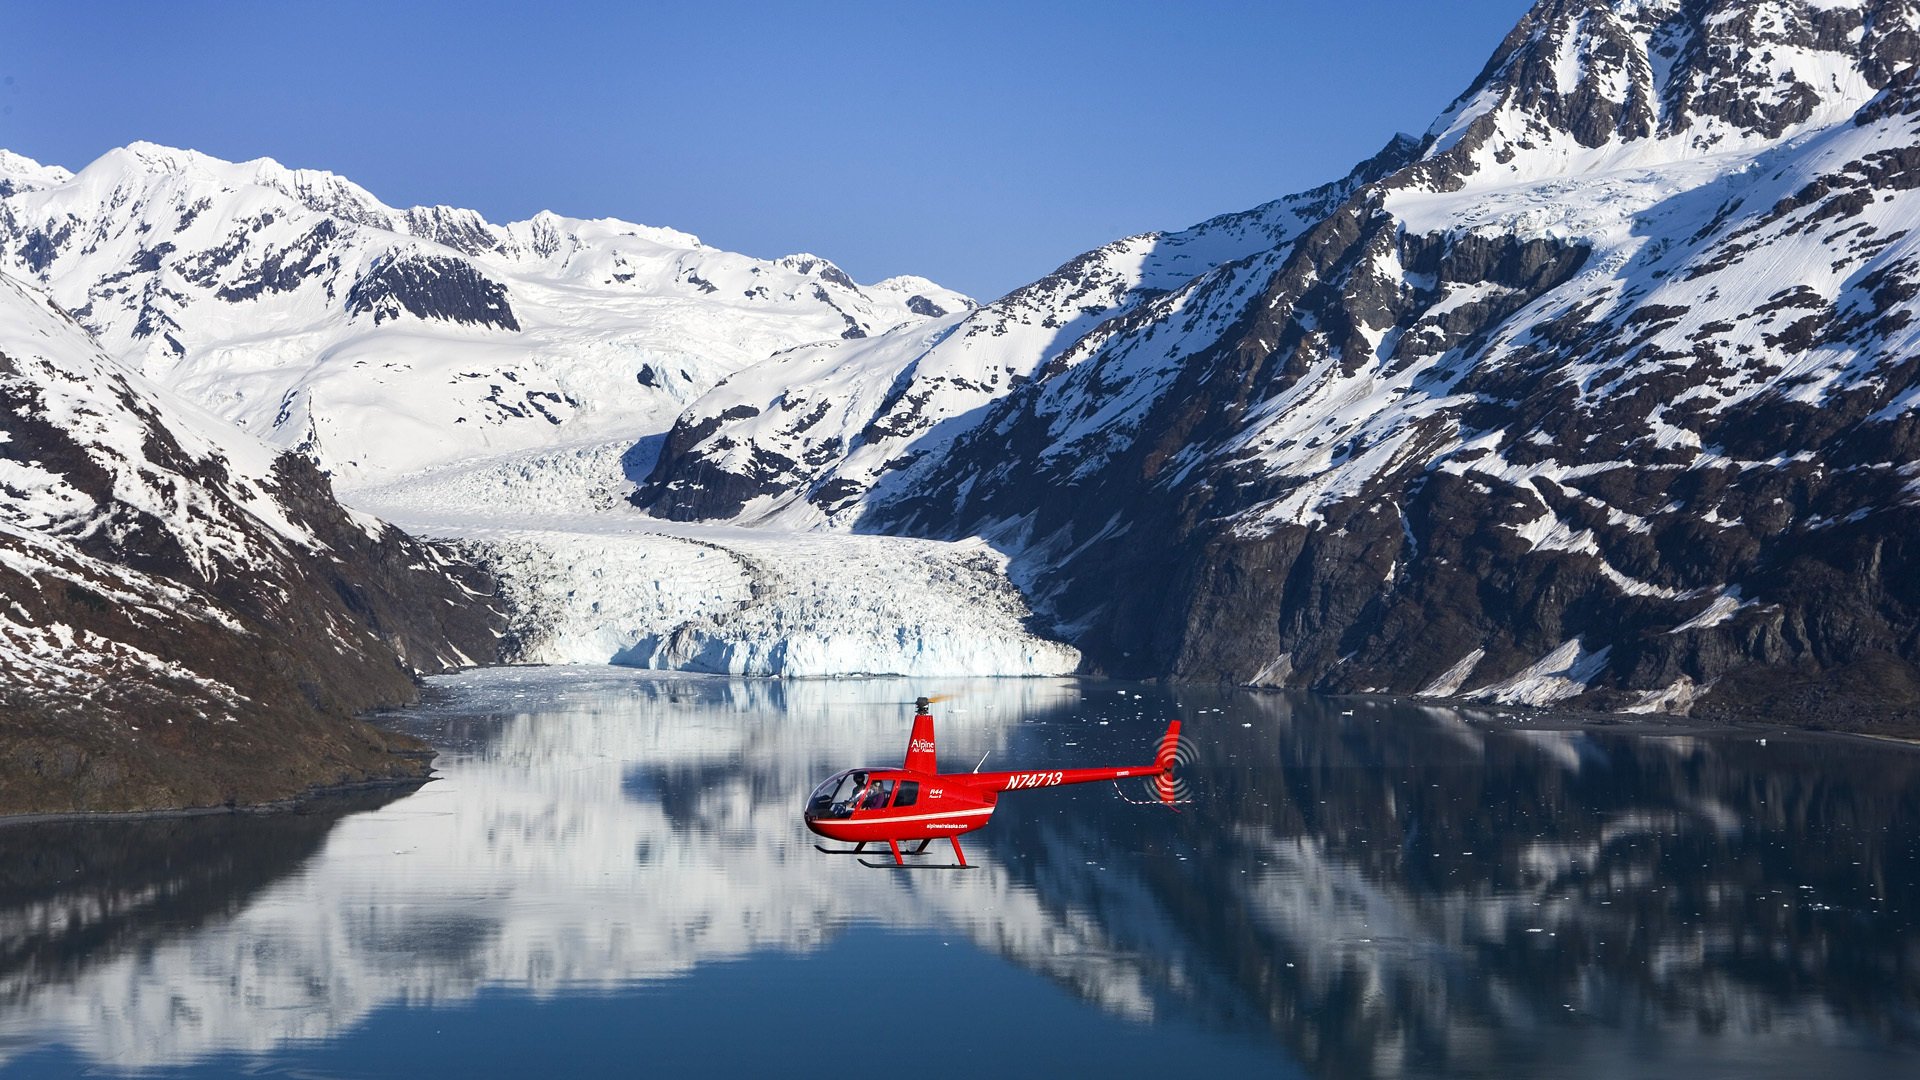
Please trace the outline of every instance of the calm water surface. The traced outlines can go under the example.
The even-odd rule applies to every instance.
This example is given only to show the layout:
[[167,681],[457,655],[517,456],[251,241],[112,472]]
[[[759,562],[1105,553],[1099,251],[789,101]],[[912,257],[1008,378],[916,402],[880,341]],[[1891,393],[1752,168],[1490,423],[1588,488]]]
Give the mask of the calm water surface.
[[[1487,728],[1446,709],[1291,695],[1157,689],[1093,681],[744,681],[596,669],[491,670],[437,681],[430,703],[390,719],[443,747],[436,783],[292,815],[0,828],[0,1075],[183,1075],[867,1074],[912,1053],[920,1075],[1717,1077],[1920,1076],[1920,751],[1868,742],[1802,737]],[[1193,801],[1176,812],[1128,803],[1110,784],[1012,794],[967,847],[979,870],[901,874],[816,854],[798,812],[812,784],[847,765],[897,763],[915,694],[958,691],[937,731],[945,768],[1118,764],[1145,759],[1169,714],[1188,719]]]

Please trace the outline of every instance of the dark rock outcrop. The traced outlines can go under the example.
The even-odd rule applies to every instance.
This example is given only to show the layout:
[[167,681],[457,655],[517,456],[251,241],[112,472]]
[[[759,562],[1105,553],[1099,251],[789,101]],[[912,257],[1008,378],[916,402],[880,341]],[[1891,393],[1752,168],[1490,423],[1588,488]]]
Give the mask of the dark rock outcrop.
[[417,318],[477,325],[512,331],[520,329],[511,307],[506,287],[484,275],[465,259],[411,253],[384,258],[355,282],[346,295],[346,308],[352,315],[370,314],[376,324],[404,313]]
[[11,282],[0,278],[0,305],[9,324],[0,345],[0,705],[0,813],[120,811],[253,804],[288,798],[314,788],[421,776],[427,764],[421,746],[353,719],[363,709],[413,698],[416,674],[493,659],[500,618],[486,602],[491,585],[480,572],[377,521],[346,512],[312,463],[291,453],[276,457],[240,433],[183,406],[107,361],[77,325]]

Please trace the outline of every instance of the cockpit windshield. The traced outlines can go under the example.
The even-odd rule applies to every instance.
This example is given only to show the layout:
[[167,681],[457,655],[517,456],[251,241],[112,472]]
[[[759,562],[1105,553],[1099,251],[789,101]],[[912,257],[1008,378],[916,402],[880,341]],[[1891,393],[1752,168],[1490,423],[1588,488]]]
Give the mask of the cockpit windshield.
[[847,771],[830,778],[815,789],[808,801],[807,812],[810,817],[845,817],[851,814],[858,800],[868,788],[868,774],[863,771]]

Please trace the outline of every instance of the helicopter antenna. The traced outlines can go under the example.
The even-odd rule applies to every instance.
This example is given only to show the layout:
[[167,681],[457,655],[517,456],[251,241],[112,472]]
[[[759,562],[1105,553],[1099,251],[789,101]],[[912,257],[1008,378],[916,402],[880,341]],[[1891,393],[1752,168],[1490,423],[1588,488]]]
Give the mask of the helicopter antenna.
[[991,751],[990,750],[986,753],[985,753],[973,772],[975,773],[979,773]]

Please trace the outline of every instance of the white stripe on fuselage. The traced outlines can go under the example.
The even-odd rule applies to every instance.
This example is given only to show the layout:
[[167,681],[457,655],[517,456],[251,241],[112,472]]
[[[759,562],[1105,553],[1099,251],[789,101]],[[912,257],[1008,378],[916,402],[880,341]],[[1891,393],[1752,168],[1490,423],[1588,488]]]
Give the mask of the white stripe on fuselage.
[[919,815],[876,817],[863,819],[841,819],[855,824],[874,823],[887,823],[924,821],[960,817],[990,815],[993,811],[993,806]]

